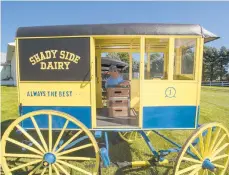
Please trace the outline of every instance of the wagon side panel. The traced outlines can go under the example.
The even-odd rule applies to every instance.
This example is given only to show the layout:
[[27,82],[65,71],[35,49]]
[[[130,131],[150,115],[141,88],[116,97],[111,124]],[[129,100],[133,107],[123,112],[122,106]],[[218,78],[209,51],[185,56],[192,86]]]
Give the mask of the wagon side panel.
[[[91,128],[91,101],[90,96],[91,92],[90,61],[90,37],[68,37],[54,38],[36,38],[18,39],[18,45],[19,71],[18,71],[20,79],[19,82],[19,107],[20,115],[23,115],[29,112],[39,110],[46,109],[55,110],[67,113],[73,116],[84,124],[89,128]],[[62,128],[65,123],[57,118],[53,122],[53,127],[58,128]],[[48,121],[38,120],[37,122],[40,128],[48,128]],[[25,128],[33,128],[32,121],[26,120],[21,124]],[[67,128],[71,128],[70,124]]]

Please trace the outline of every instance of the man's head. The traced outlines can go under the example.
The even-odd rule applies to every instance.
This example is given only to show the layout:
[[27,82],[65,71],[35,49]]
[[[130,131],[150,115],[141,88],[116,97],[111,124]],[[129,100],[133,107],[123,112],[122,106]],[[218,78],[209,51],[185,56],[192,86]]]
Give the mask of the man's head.
[[109,73],[112,78],[118,78],[119,74],[117,67],[113,65],[112,64],[109,68]]

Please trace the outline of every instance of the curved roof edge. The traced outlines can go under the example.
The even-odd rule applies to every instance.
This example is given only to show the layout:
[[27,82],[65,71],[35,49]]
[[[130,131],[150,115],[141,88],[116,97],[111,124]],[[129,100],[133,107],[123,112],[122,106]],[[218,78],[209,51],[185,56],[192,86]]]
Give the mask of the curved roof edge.
[[17,31],[16,37],[37,37],[60,36],[77,36],[84,35],[82,36],[93,35],[195,35],[204,37],[206,42],[212,41],[219,38],[218,36],[205,29],[197,24],[168,24],[146,23],[124,23],[122,24],[97,24],[75,25],[67,25],[45,26],[23,27],[19,27]]

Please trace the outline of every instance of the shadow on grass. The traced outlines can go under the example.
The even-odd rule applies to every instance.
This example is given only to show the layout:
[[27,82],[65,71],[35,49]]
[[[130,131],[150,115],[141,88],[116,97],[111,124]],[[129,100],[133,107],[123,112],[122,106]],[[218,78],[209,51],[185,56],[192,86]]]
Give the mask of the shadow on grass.
[[1,137],[2,137],[5,131],[10,125],[14,120],[15,119],[8,119],[10,120],[6,120],[2,122],[1,123]]
[[158,175],[167,175],[172,174],[173,170],[173,166],[163,166],[164,169],[166,169],[163,173],[157,169],[160,167],[163,167],[161,166],[156,165],[152,165],[148,167],[147,167],[125,168],[119,168],[115,173],[115,175],[122,175],[131,174],[132,172],[135,173],[140,173],[144,171],[145,173],[143,174]]
[[[166,175],[171,174],[172,170],[173,170],[173,166],[159,166],[154,163],[150,164],[152,165],[148,167],[132,168],[127,166],[128,167],[119,167],[118,165],[119,163],[128,162],[132,162],[133,160],[131,152],[132,148],[133,149],[130,145],[130,144],[123,140],[119,137],[118,133],[114,132],[108,132],[109,138],[109,151],[110,161],[112,162],[111,166],[113,166],[117,168],[117,169],[115,172],[111,172],[115,175],[137,174],[141,174],[143,172],[147,172],[143,174],[160,175]],[[163,167],[164,170],[162,174],[161,171],[158,170],[159,167]],[[105,174],[106,170],[102,170],[103,173],[101,174]]]

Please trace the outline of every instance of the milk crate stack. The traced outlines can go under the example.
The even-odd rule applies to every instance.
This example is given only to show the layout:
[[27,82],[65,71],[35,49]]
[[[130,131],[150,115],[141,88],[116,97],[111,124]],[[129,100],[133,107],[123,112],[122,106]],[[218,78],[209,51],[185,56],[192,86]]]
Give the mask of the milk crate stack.
[[123,117],[129,117],[130,115],[130,89],[128,88],[123,88],[117,87],[119,88],[108,88],[107,93],[107,101],[109,110],[109,117],[118,117],[116,118]]

